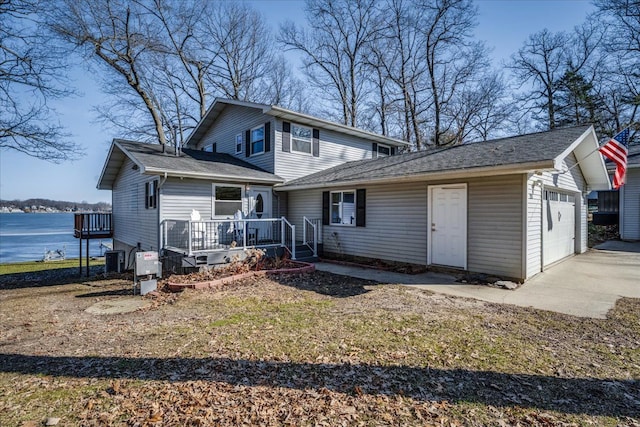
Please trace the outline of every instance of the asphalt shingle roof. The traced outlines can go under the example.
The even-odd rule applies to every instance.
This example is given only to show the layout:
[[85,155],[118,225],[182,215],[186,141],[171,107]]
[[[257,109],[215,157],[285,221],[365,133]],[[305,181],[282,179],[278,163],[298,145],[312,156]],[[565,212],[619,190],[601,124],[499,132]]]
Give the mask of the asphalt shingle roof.
[[293,186],[310,186],[370,179],[398,178],[427,173],[488,167],[552,161],[590,128],[584,125],[487,141],[411,153],[388,157],[350,162],[287,182],[284,187]]
[[183,149],[181,154],[176,157],[174,147],[165,147],[165,152],[163,153],[161,144],[148,144],[123,140],[116,140],[132,157],[146,169],[162,170],[171,173],[178,173],[200,174],[208,176],[216,175],[218,176],[250,180],[254,179],[264,181],[283,182],[283,179],[260,168],[228,154],[220,153],[214,153],[189,149]]

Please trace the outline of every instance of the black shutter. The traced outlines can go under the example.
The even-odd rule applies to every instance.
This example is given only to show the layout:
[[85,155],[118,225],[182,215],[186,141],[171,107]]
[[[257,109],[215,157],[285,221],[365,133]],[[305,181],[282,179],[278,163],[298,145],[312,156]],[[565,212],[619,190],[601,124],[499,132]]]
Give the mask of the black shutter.
[[290,152],[291,150],[291,137],[290,133],[291,129],[290,130],[291,126],[289,122],[284,122],[283,120],[282,127],[282,151],[286,152]]
[[396,155],[396,147],[391,146],[393,147],[390,148],[390,152],[392,156],[395,155]]
[[245,133],[245,157],[249,157],[251,153],[251,140],[250,142],[251,135],[251,131],[249,130],[248,129]]
[[145,208],[148,209],[149,207],[149,182],[145,182]]
[[271,135],[270,130],[270,122],[265,122],[264,129],[264,151],[268,153],[271,149],[270,144],[271,143],[270,139]]
[[356,227],[365,227],[366,223],[366,189],[357,189],[356,192]]
[[378,150],[378,144],[376,143],[372,143],[372,158],[377,158]]
[[329,225],[330,223],[330,192],[325,190],[322,194],[322,221],[323,225]]
[[314,157],[319,157],[319,130],[317,129],[313,129],[312,132],[313,138],[312,153]]

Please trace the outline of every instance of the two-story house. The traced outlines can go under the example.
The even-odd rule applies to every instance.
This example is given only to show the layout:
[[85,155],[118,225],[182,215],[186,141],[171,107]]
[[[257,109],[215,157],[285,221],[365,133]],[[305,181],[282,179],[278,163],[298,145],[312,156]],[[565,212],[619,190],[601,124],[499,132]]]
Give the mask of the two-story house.
[[158,250],[183,257],[184,265],[214,264],[249,246],[283,248],[294,257],[304,245],[315,255],[320,244],[325,253],[456,268],[524,280],[565,257],[587,250],[587,192],[610,188],[604,161],[596,151],[598,140],[592,126],[580,126],[483,142],[403,154],[406,142],[269,105],[217,99],[187,140],[183,150],[114,139],[97,187],[112,190],[114,231],[114,248],[132,253],[136,248]]
[[[219,262],[221,252],[249,246],[277,246],[282,244],[284,232],[288,233],[289,245],[295,245],[295,237],[291,236],[292,228],[281,220],[287,215],[287,193],[276,191],[275,185],[351,161],[391,156],[407,145],[402,141],[320,119],[274,106],[218,98],[186,141],[183,150],[117,139],[113,141],[97,187],[112,190],[114,248],[130,253],[137,248],[145,250],[169,249],[189,256],[187,263]],[[346,195],[343,205],[346,210],[355,195]],[[303,238],[303,227],[301,223],[297,232],[299,241]],[[350,215],[345,221],[356,221]]]

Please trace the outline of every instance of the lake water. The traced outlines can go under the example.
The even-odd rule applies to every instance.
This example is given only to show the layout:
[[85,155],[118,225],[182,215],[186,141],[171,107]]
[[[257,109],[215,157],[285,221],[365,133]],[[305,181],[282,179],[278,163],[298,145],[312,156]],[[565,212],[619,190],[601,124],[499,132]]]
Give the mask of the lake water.
[[[66,250],[66,258],[79,258],[79,239],[74,238],[73,234],[74,222],[74,213],[0,213],[0,263],[41,260],[47,250]],[[101,243],[111,245],[112,239],[95,239],[90,241],[90,256],[99,256],[104,254],[105,248],[101,247]],[[83,257],[86,250],[83,242]]]

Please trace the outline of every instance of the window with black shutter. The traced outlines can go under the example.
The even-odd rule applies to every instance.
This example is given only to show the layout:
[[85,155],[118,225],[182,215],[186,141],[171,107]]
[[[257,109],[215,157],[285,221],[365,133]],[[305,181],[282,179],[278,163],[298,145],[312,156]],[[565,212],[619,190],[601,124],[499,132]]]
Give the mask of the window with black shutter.
[[312,140],[312,155],[315,157],[319,157],[319,153],[320,145],[319,143],[320,137],[319,129],[313,129],[312,134],[313,135]]
[[157,181],[153,180],[145,183],[145,209],[153,209],[157,208]]

